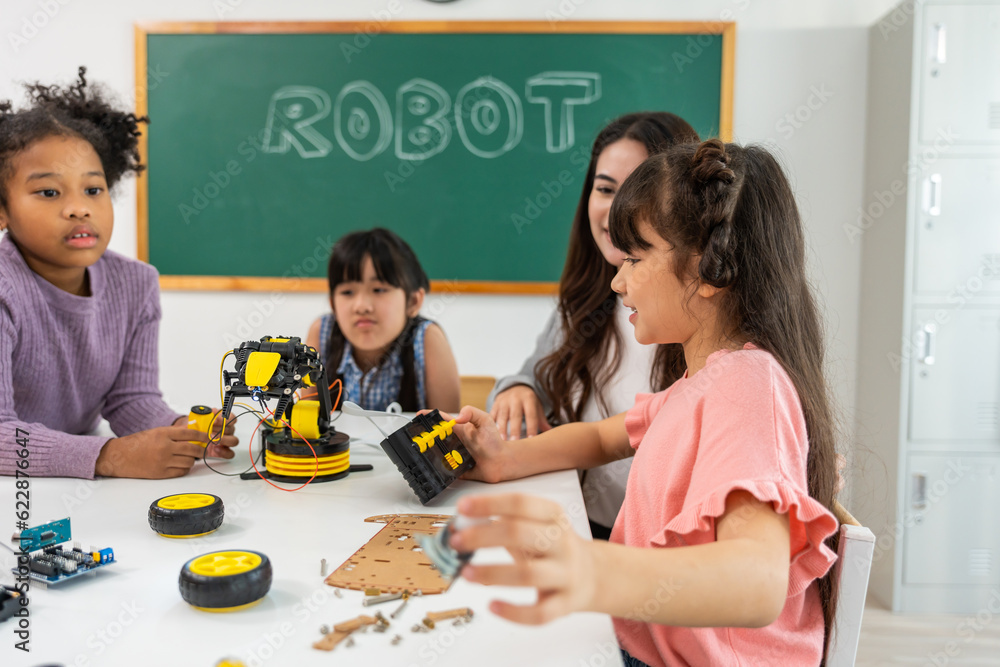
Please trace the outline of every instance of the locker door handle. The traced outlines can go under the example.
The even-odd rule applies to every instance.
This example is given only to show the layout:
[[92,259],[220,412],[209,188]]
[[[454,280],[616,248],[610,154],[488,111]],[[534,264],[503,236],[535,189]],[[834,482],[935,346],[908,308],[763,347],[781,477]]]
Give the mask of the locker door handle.
[[913,482],[911,498],[911,509],[920,510],[926,509],[927,505],[926,485],[927,481],[927,477],[925,473],[913,473]]
[[934,32],[932,53],[933,53],[932,61],[938,64],[942,64],[946,62],[946,26],[942,23],[936,23],[933,27]]
[[932,216],[939,216],[941,213],[941,189],[942,179],[940,174],[931,174],[928,178],[926,189],[925,205],[925,209],[928,214]]
[[935,344],[936,324],[932,322],[923,326],[920,331],[922,338],[923,347],[919,361],[926,365],[933,365],[935,361]]

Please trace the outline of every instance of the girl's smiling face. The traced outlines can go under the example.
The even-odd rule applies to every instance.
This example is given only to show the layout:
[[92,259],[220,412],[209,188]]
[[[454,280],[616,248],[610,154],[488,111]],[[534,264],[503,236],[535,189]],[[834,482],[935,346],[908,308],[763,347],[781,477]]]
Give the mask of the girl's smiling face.
[[106,250],[113,228],[113,209],[101,160],[90,143],[78,137],[68,136],[49,136],[32,144],[13,158],[11,174],[4,185],[8,201],[6,209],[0,209],[0,226],[8,230],[29,267],[49,282],[71,293],[86,294],[86,268],[97,262]]
[[409,317],[416,316],[422,304],[423,290],[418,290],[407,303],[407,296],[404,289],[379,280],[371,257],[366,255],[362,263],[360,281],[345,281],[336,286],[331,300],[334,313],[341,331],[355,349],[355,359],[364,371],[377,363],[403,331]]
[[628,320],[633,324],[636,341],[642,344],[686,343],[691,337],[696,326],[686,305],[694,288],[691,280],[683,281],[678,278],[673,267],[673,249],[669,243],[653,231],[649,224],[643,223],[639,226],[640,235],[651,247],[644,249],[636,249],[627,255],[612,283],[612,289],[622,295],[624,305],[634,310]]
[[594,240],[605,260],[614,266],[620,267],[625,255],[612,245],[608,231],[609,211],[614,197],[621,185],[631,172],[649,156],[644,144],[632,139],[624,138],[607,145],[597,158],[593,186],[588,202],[588,215]]
[[[633,250],[626,258],[612,282],[612,289],[622,295],[624,305],[634,311],[628,320],[633,324],[636,341],[642,344],[660,344],[679,343],[683,345],[690,370],[693,366],[692,359],[706,357],[709,351],[716,349],[719,338],[718,313],[713,298],[721,290],[697,279],[692,271],[681,272],[683,278],[679,278],[675,269],[676,253],[671,244],[654,231],[648,223],[637,225],[640,236],[651,247]],[[697,262],[697,256],[691,260]]]

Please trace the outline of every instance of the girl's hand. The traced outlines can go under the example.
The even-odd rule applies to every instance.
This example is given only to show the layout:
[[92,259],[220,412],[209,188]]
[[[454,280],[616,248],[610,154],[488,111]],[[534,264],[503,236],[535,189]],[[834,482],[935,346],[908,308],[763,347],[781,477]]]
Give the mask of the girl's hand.
[[150,479],[160,479],[184,476],[188,472],[196,460],[201,459],[205,451],[202,446],[188,442],[193,440],[207,442],[208,437],[205,433],[180,426],[165,426],[106,441],[96,461],[95,475],[110,477],[120,477]]
[[225,420],[225,431],[220,440],[219,434],[223,424],[223,420],[220,414],[221,410],[217,409],[213,409],[213,414],[211,444],[208,445],[206,455],[212,457],[219,457],[227,459],[233,458],[235,454],[231,449],[239,444],[239,440],[234,434],[237,418],[232,416]]
[[[225,421],[225,433],[220,441],[218,434],[222,427],[223,421],[219,409],[213,409],[213,418],[211,422],[211,440],[207,436],[203,437],[189,438],[203,442],[211,442],[208,446],[206,456],[232,459],[235,455],[231,448],[237,446],[239,441],[234,432],[237,419],[232,416]],[[174,421],[174,425],[180,427],[186,427],[188,423],[187,418],[183,416]]]
[[[465,446],[469,449],[476,461],[476,466],[462,477],[464,478],[494,483],[511,478],[508,449],[490,416],[483,411],[471,406],[465,406],[458,415],[454,417],[455,422],[454,431]],[[449,415],[442,413],[445,419],[452,419]]]
[[542,624],[572,612],[590,609],[594,599],[598,572],[595,562],[593,544],[576,534],[561,506],[550,500],[519,494],[506,494],[462,498],[458,504],[458,512],[471,517],[498,517],[494,521],[473,526],[453,534],[450,546],[463,553],[481,548],[503,546],[515,560],[511,565],[466,565],[461,575],[468,580],[486,585],[529,586],[538,589],[538,599],[534,605],[521,606],[495,600],[489,605],[492,612],[510,621],[526,624]]
[[520,438],[522,421],[525,423],[527,437],[531,437],[552,428],[545,418],[544,409],[535,391],[527,385],[516,385],[496,395],[490,416],[496,423],[502,438],[516,440]]

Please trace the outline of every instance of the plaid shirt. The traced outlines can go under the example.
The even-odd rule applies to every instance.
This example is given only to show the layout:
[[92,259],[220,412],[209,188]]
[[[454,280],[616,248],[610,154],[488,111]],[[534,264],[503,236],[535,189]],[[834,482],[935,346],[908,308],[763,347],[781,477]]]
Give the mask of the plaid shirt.
[[[401,354],[401,346],[394,345],[390,354],[382,364],[363,373],[354,360],[351,343],[345,339],[345,350],[336,371],[343,381],[343,399],[356,403],[366,409],[384,411],[390,403],[398,400],[403,373]],[[414,360],[417,396],[420,409],[426,408],[424,335],[427,327],[432,323],[428,320],[420,318],[415,329],[413,339]],[[325,360],[328,354],[330,338],[335,321],[332,313],[321,317],[320,336],[320,348],[321,358]]]

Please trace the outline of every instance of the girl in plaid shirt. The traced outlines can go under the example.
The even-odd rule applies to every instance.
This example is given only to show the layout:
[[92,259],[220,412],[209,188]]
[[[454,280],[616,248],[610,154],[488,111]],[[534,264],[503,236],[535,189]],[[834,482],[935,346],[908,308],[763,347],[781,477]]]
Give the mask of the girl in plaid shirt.
[[451,348],[440,326],[418,315],[430,283],[412,250],[397,234],[386,229],[377,228],[367,231],[350,233],[332,247],[328,270],[332,313],[322,316],[312,324],[305,342],[318,349],[327,366],[343,383],[343,398],[368,409],[383,410],[392,402],[398,402],[405,412],[433,408],[458,411],[459,407],[459,375]]

